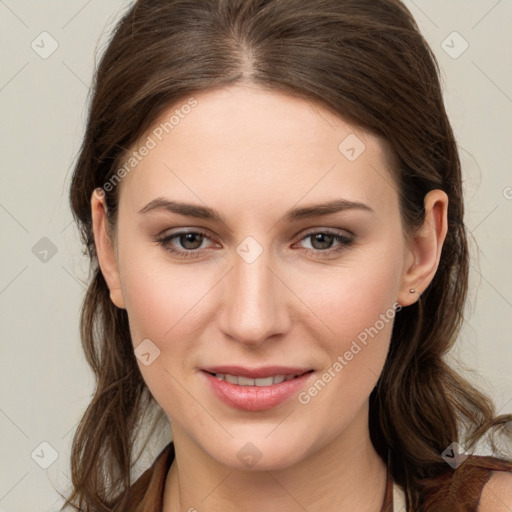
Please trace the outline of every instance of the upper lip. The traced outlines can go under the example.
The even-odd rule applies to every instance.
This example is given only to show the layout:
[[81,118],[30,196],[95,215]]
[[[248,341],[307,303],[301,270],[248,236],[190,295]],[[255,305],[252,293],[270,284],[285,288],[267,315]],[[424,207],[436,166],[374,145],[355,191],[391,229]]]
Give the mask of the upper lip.
[[224,365],[226,366],[219,366],[202,368],[202,370],[210,373],[221,374],[227,374],[236,376],[240,376],[248,378],[264,378],[277,375],[301,375],[312,370],[311,368],[276,366],[270,366],[254,368],[252,369],[240,366]]

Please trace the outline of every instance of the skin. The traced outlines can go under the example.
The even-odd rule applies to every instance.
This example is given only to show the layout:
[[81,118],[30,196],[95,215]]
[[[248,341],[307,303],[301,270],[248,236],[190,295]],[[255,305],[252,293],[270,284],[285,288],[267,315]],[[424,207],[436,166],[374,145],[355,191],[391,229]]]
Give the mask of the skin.
[[[97,194],[91,196],[94,233],[100,266],[116,307],[127,309],[134,347],[149,338],[161,353],[148,367],[139,362],[141,373],[151,392],[170,420],[177,455],[166,479],[164,511],[286,511],[321,510],[380,511],[384,494],[387,468],[373,448],[368,431],[368,399],[386,360],[393,322],[388,322],[308,404],[301,404],[295,397],[272,409],[258,412],[237,411],[215,398],[199,369],[208,365],[235,364],[252,367],[278,364],[316,369],[311,383],[319,379],[365,328],[371,327],[397,302],[405,307],[415,302],[434,277],[447,231],[447,194],[436,189],[425,196],[426,219],[421,229],[408,240],[401,225],[397,190],[389,167],[385,141],[353,126],[314,103],[246,84],[194,94],[199,104],[121,181],[118,223],[111,238],[107,234],[104,200]],[[341,198],[366,203],[374,213],[356,209],[290,223],[280,220],[288,209]],[[217,209],[225,218],[225,223],[187,217],[164,211],[138,212],[157,196]],[[183,244],[178,236],[168,243],[177,249],[197,253],[186,260],[171,254],[154,239],[181,229],[206,231],[207,237]],[[367,147],[355,161],[349,161],[337,148],[349,134],[355,134]],[[235,248],[248,236],[254,237],[263,251],[252,264],[240,257]],[[326,229],[354,237],[351,245],[315,242],[314,235]],[[261,459],[249,469],[236,454],[249,441],[261,452]],[[154,127],[178,108],[173,104]]]

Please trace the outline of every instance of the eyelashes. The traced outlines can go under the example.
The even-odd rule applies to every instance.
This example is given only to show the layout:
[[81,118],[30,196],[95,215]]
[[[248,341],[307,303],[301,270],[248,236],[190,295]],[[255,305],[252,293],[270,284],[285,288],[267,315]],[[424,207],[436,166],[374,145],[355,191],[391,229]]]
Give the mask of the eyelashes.
[[[198,238],[201,246],[203,241],[210,238],[204,231],[198,230],[190,231],[179,231],[155,239],[155,242],[167,252],[180,258],[195,258],[200,257],[202,250],[200,247],[188,248],[187,251],[186,245],[191,243],[193,245],[197,243]],[[310,256],[321,258],[330,257],[343,251],[353,244],[355,238],[327,229],[322,230],[311,231],[301,238],[299,242],[315,237],[314,242],[327,245],[338,244],[334,249],[330,247],[322,249],[311,249],[303,248],[304,253]],[[179,249],[171,242],[176,238],[184,249]],[[318,235],[321,235],[321,240],[318,239]]]

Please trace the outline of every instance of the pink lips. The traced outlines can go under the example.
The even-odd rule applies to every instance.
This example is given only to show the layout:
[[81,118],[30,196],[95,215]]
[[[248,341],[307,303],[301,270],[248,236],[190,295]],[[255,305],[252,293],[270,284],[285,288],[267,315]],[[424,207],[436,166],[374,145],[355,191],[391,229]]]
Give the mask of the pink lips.
[[[219,366],[217,367],[205,368],[202,372],[215,395],[229,406],[246,411],[263,411],[277,406],[298,393],[306,384],[314,372],[308,369],[277,366],[252,369],[234,366]],[[227,374],[252,378],[264,378],[276,375],[299,375],[299,377],[269,386],[244,386],[230,383],[215,376],[210,373]]]

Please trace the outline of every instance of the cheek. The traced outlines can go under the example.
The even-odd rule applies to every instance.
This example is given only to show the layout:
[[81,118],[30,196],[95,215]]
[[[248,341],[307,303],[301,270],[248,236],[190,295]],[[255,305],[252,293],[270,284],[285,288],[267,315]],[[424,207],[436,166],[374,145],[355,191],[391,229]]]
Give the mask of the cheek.
[[167,261],[162,257],[155,258],[155,247],[148,247],[144,250],[134,246],[126,249],[124,254],[129,254],[122,263],[122,276],[123,289],[133,340],[135,346],[143,339],[149,337],[158,345],[168,338],[179,339],[178,333],[187,332],[189,336],[193,334],[192,330],[197,323],[193,321],[201,306],[201,300],[213,285],[204,275],[205,279],[199,279],[193,265],[177,265]]
[[396,299],[399,286],[400,263],[394,255],[394,250],[381,246],[379,251],[369,251],[360,257],[349,258],[343,266],[329,271],[324,280],[302,277],[301,289],[308,290],[304,300],[317,315],[323,325],[322,332],[329,333],[322,338],[323,349],[329,354],[330,363],[327,367],[325,379],[334,382],[332,389],[337,388],[336,407],[352,409],[369,394],[382,370],[388,351],[397,305]]
[[[185,370],[189,370],[192,363],[190,359],[194,353],[192,345],[201,337],[199,320],[204,303],[200,300],[208,293],[208,279],[198,279],[192,265],[174,266],[167,262],[161,263],[155,258],[149,258],[148,254],[154,253],[154,249],[145,253],[135,250],[130,253],[130,258],[125,260],[122,273],[123,289],[129,319],[130,331],[134,347],[138,346],[143,340],[149,339],[159,351],[158,356],[148,365],[138,362],[141,373],[152,395],[166,412],[176,410],[181,411],[189,409],[188,396],[183,390]],[[193,412],[197,417],[194,421],[200,423],[204,420],[198,412]]]
[[[399,285],[399,269],[392,259],[381,258],[365,263],[354,264],[348,263],[342,267],[329,269],[324,279],[317,274],[299,278],[301,283],[296,285],[296,290],[304,290],[302,296],[304,301],[334,337],[345,340],[349,338],[354,339],[364,330],[371,327],[385,315],[394,319],[393,310]],[[382,331],[381,321],[378,325]]]

